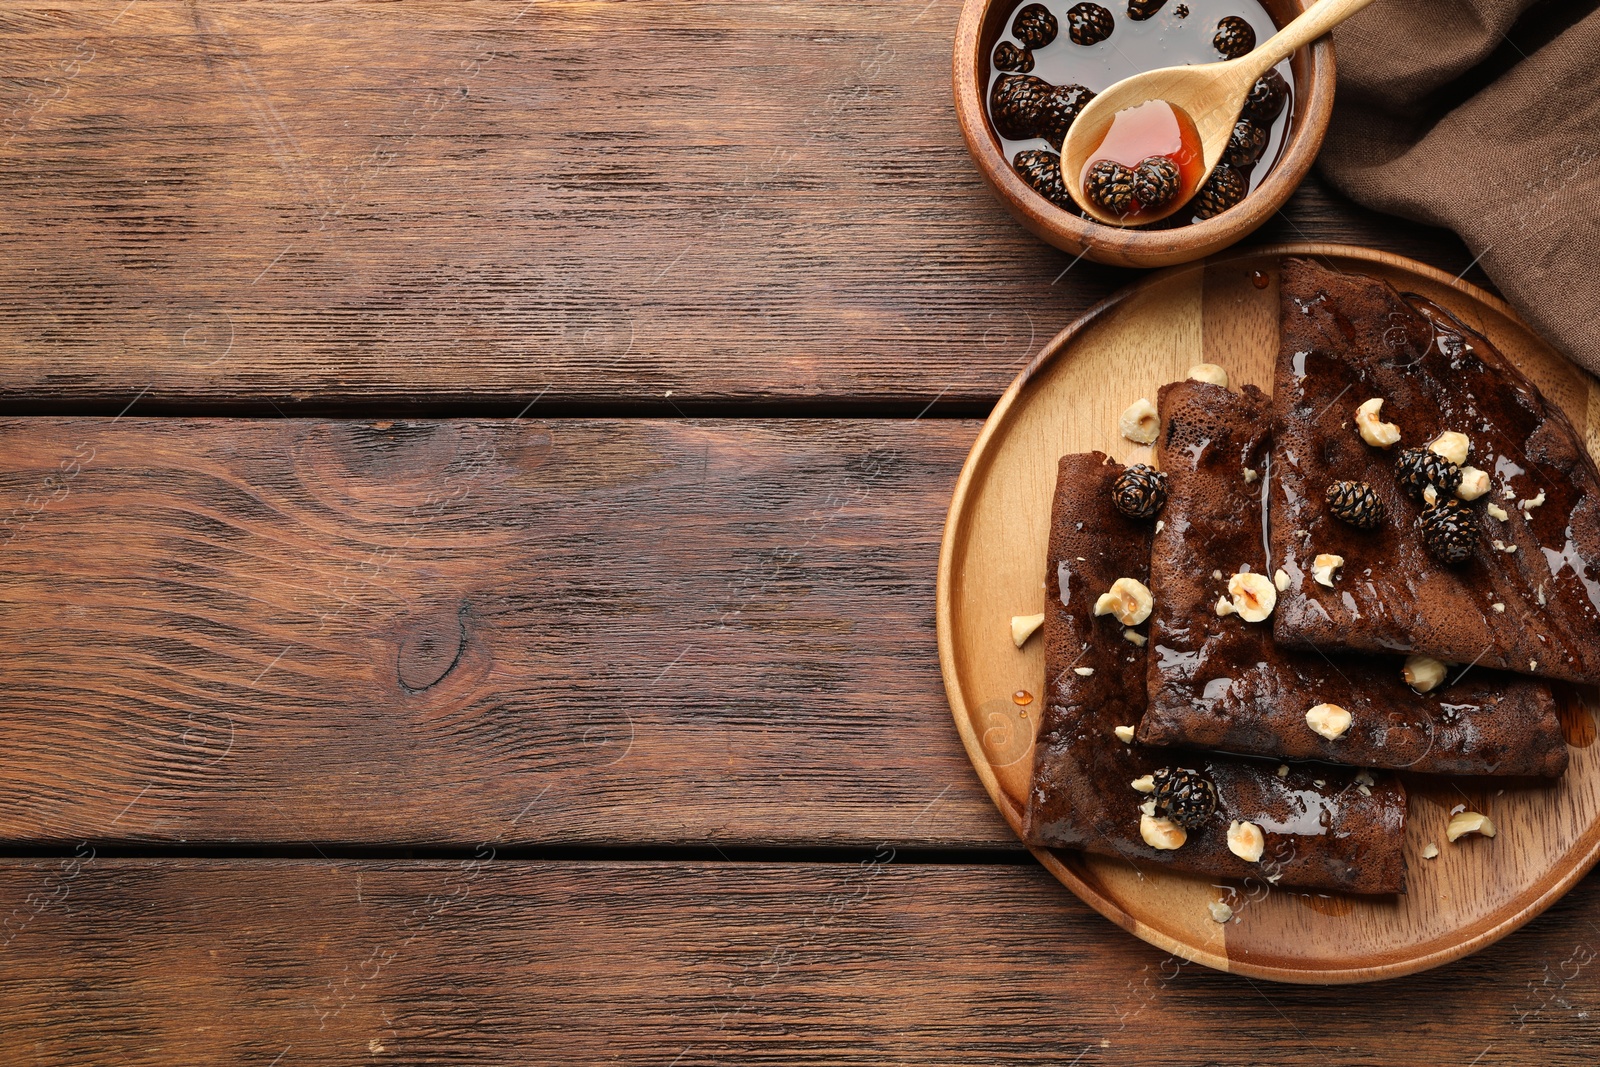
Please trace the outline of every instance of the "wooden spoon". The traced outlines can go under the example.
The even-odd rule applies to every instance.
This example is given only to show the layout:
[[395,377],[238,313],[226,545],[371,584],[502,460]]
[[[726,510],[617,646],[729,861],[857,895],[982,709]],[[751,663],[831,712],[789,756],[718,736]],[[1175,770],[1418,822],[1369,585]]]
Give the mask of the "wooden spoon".
[[1163,100],[1187,113],[1197,129],[1202,155],[1202,169],[1194,187],[1183,190],[1190,195],[1208,178],[1222,155],[1252,85],[1273,66],[1373,2],[1369,0],[1320,0],[1251,52],[1239,58],[1215,63],[1161,68],[1122,79],[1095,97],[1078,115],[1069,130],[1060,155],[1063,180],[1075,201],[1093,218],[1105,224],[1120,226],[1138,225],[1168,217],[1191,198],[1182,194],[1164,209],[1126,217],[1109,214],[1087,200],[1081,178],[1085,165],[1093,159],[1117,113],[1153,100]]

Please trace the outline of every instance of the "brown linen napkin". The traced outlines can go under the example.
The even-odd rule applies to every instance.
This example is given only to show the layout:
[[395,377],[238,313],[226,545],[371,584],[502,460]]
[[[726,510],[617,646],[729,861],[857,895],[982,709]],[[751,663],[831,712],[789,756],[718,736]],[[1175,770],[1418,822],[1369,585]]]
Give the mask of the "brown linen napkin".
[[[1318,165],[1328,179],[1353,199],[1372,208],[1452,229],[1464,240],[1501,292],[1539,332],[1590,371],[1600,374],[1600,14],[1591,4],[1534,2],[1530,0],[1379,0],[1334,31],[1339,83],[1334,116]],[[1528,19],[1571,21],[1535,50],[1509,42],[1505,35],[1526,11]],[[1497,77],[1488,61],[1498,49],[1517,61]]]

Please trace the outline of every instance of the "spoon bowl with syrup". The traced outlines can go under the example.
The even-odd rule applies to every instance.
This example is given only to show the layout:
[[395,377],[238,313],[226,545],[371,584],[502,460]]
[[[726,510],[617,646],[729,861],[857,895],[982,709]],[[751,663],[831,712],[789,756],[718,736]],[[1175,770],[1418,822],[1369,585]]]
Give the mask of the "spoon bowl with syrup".
[[1260,77],[1300,47],[1314,41],[1374,0],[1320,0],[1277,33],[1245,56],[1216,63],[1161,68],[1132,76],[1109,87],[1086,105],[1071,126],[1061,149],[1061,174],[1074,200],[1094,220],[1113,226],[1133,226],[1159,221],[1185,206],[1220,161],[1251,88]]

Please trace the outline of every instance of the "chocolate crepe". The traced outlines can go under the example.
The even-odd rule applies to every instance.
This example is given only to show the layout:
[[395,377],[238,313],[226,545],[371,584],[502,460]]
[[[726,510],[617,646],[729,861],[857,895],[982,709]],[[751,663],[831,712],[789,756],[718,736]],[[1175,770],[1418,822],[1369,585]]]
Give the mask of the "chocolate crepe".
[[[1380,774],[1372,784],[1336,767],[1293,768],[1279,778],[1276,762],[1124,744],[1112,731],[1139,723],[1145,703],[1146,648],[1124,637],[1125,626],[1112,615],[1094,616],[1095,601],[1120,577],[1148,580],[1152,522],[1129,519],[1111,507],[1109,488],[1123,468],[1097,452],[1062,457],[1053,508],[1047,574],[1045,701],[1024,825],[1024,839],[1032,846],[1067,847],[1214,877],[1265,877],[1289,885],[1367,893],[1403,892],[1405,792],[1394,778]],[[1217,810],[1175,850],[1156,850],[1143,842],[1140,805],[1150,799],[1129,784],[1164,767],[1196,769],[1215,785]],[[1233,820],[1253,822],[1264,830],[1265,848],[1261,861],[1248,862],[1230,852],[1225,837]]]
[[[1228,601],[1229,579],[1241,569],[1273,577],[1281,550],[1268,553],[1262,496],[1270,484],[1277,500],[1277,466],[1269,469],[1268,399],[1252,385],[1237,394],[1208,383],[1187,380],[1162,387],[1159,403],[1163,431],[1157,445],[1158,464],[1168,475],[1164,528],[1155,535],[1151,571],[1159,592],[1151,624],[1150,705],[1138,732],[1139,741],[1436,773],[1559,776],[1568,758],[1550,689],[1536,680],[1484,669],[1426,694],[1417,694],[1403,679],[1401,658],[1293,650],[1274,643],[1271,619],[1253,622],[1215,610],[1219,599]],[[1295,596],[1338,598],[1346,585],[1367,580],[1348,562],[1333,588],[1303,591],[1314,584],[1306,557],[1325,548],[1315,539],[1297,542],[1298,555],[1282,563],[1289,586],[1277,594],[1277,612]],[[1306,711],[1328,702],[1352,714],[1348,731],[1328,739],[1308,725]]]
[[[1271,508],[1273,554],[1292,579],[1275,612],[1274,633],[1280,642],[1302,647],[1423,653],[1447,661],[1591,683],[1600,682],[1600,478],[1568,419],[1486,340],[1422,298],[1404,298],[1383,280],[1331,270],[1307,260],[1288,259],[1281,268],[1282,328],[1273,407],[1276,441]],[[1397,452],[1425,446],[1444,430],[1467,434],[1475,453],[1469,464],[1490,474],[1489,493],[1470,504],[1481,531],[1472,557],[1457,565],[1442,564],[1426,551],[1416,524],[1424,506],[1403,493],[1394,476]],[[1386,504],[1390,520],[1377,531],[1361,532],[1330,517],[1323,498],[1331,480],[1366,481]],[[1351,420],[1358,404],[1382,397],[1381,418],[1398,426],[1403,439],[1387,451],[1364,443]],[[1343,554],[1345,574],[1331,591],[1304,579],[1314,553]]]

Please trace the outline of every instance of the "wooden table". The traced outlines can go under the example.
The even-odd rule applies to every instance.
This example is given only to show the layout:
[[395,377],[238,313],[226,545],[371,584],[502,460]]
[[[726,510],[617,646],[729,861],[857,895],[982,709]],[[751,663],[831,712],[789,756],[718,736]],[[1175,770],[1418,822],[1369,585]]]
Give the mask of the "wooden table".
[[[0,463],[0,1062],[23,1064],[655,1063],[1593,1063],[1600,1041],[1600,884],[1592,877],[1525,931],[1467,961],[1374,988],[1271,987],[1169,959],[1093,914],[1037,867],[992,810],[958,744],[939,683],[932,620],[934,562],[949,492],[981,418],[1026,358],[1057,330],[1134,275],[1072,260],[1024,235],[987,194],[967,158],[946,98],[955,0],[676,2],[18,0],[0,11]],[[1313,179],[1255,240],[1334,239],[1397,251],[1485,283],[1451,235],[1361,211]]]

